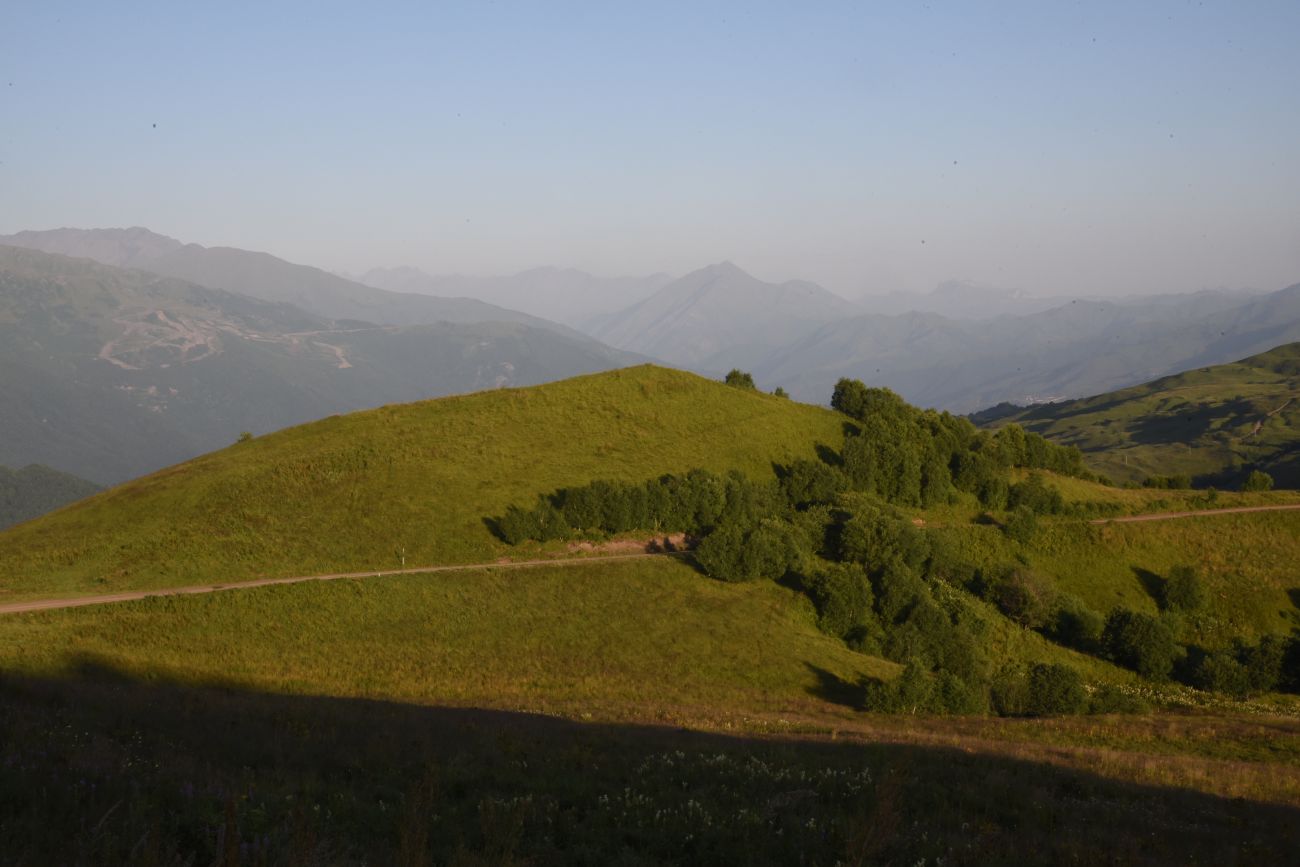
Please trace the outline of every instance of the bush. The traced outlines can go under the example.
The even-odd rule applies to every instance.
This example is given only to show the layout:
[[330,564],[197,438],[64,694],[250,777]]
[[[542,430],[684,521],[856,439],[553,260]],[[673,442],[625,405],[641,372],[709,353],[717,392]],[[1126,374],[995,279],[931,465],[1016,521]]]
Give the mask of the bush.
[[800,555],[792,528],[779,522],[769,520],[749,529],[734,523],[724,523],[715,528],[699,545],[695,553],[695,560],[709,576],[726,582],[744,582],[764,579],[773,580],[780,578],[799,562]]
[[824,632],[837,637],[844,638],[862,630],[869,631],[875,620],[872,589],[868,577],[862,568],[853,564],[841,565],[837,564],[808,576],[804,580],[805,591],[818,611],[818,626]]
[[1246,478],[1241,486],[1241,490],[1245,492],[1267,491],[1272,490],[1274,483],[1274,479],[1267,473],[1257,470],[1252,470]]
[[1183,565],[1172,568],[1162,587],[1161,599],[1163,607],[1168,610],[1189,612],[1199,610],[1204,604],[1206,595],[1202,582],[1194,567]]
[[1237,697],[1245,697],[1250,691],[1249,676],[1246,668],[1229,652],[1206,653],[1202,651],[1194,653],[1195,659],[1187,666],[1187,682],[1198,689],[1223,693]]
[[755,382],[751,374],[737,369],[733,369],[725,375],[725,383],[731,386],[749,390],[756,390]]
[[1064,597],[1052,618],[1050,626],[1050,635],[1057,642],[1077,650],[1088,653],[1095,653],[1100,647],[1105,621],[1101,615],[1073,597]]
[[1021,508],[1026,508],[1036,514],[1060,514],[1065,508],[1062,496],[1059,491],[1047,485],[1040,473],[1033,473],[1024,481],[1010,486],[1007,501],[1007,509],[1014,511]]
[[1046,625],[1054,607],[1055,592],[1050,580],[1026,568],[1017,567],[1007,573],[990,588],[990,599],[1005,616],[1026,628],[1039,628]]
[[1027,507],[1022,506],[1013,512],[1002,525],[1002,529],[1005,535],[1014,542],[1025,544],[1031,543],[1037,533],[1038,523],[1035,513]]
[[1102,644],[1109,657],[1118,664],[1131,669],[1150,679],[1157,680],[1167,679],[1182,651],[1167,625],[1155,617],[1125,609],[1115,609],[1107,619],[1102,636]]
[[849,482],[842,472],[822,462],[804,459],[800,459],[780,471],[780,487],[788,503],[797,508],[805,508],[814,504],[832,502],[839,493],[848,489]]
[[876,572],[894,563],[899,563],[914,571],[920,571],[929,555],[929,542],[924,532],[889,510],[866,507],[844,524],[840,536],[840,559],[863,564],[870,572]]
[[1082,713],[1088,706],[1088,697],[1080,675],[1070,666],[1052,663],[1038,663],[1028,670],[1025,712],[1031,716],[1061,715]]

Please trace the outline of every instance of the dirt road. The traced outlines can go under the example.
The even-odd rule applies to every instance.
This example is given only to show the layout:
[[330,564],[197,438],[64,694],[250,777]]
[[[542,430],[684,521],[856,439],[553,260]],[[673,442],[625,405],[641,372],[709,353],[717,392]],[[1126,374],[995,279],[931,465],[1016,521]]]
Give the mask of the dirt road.
[[1281,505],[1247,507],[1236,507],[1175,512],[1145,514],[1090,520],[1090,524],[1124,523],[1162,520],[1213,515],[1277,511],[1300,510],[1300,504],[1281,504]]
[[450,572],[554,566],[594,565],[616,561],[667,556],[680,556],[682,552],[670,551],[658,551],[627,554],[519,561],[501,561],[473,564],[434,566],[391,570],[371,571],[253,580],[223,584],[217,583],[177,588],[129,592],[72,598],[50,599],[0,604],[0,615],[132,601],[158,596],[196,595],[230,590],[318,581],[371,578],[395,575],[411,575]]

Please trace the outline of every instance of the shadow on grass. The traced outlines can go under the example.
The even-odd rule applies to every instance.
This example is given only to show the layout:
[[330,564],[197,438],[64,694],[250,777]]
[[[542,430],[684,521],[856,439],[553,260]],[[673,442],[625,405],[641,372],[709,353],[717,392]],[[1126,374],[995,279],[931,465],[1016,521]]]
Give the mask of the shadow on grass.
[[1166,582],[1165,578],[1149,570],[1133,565],[1132,571],[1150,598],[1156,603],[1158,607],[1163,608],[1164,589]]
[[[6,863],[258,864],[429,863],[494,864],[816,864],[935,863],[1280,864],[1292,859],[1300,842],[1300,809],[1107,779],[1084,770],[946,747],[788,738],[737,737],[652,725],[583,723],[528,713],[263,693],[138,677],[89,660],[62,678],[0,675],[0,857]],[[827,690],[838,695],[844,684],[826,673]]]
[[863,684],[847,681],[832,672],[810,663],[804,663],[807,667],[818,679],[817,685],[809,688],[809,693],[823,700],[857,710],[863,709],[866,701],[866,689]]

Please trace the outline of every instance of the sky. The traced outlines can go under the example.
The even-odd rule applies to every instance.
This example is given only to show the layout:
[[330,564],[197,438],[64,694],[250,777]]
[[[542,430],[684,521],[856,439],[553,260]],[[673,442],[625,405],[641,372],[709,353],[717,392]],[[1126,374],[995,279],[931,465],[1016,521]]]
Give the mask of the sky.
[[336,271],[409,264],[434,273],[503,274],[541,265],[578,267],[600,274],[680,273],[729,259],[766,280],[811,279],[849,297],[885,291],[927,291],[946,279],[965,279],[1040,294],[1112,295],[1222,287],[1281,288],[1300,279],[1300,2],[1270,2],[765,2],[162,3],[7,0],[0,15],[0,234],[33,228],[144,226],[185,241],[259,250]]

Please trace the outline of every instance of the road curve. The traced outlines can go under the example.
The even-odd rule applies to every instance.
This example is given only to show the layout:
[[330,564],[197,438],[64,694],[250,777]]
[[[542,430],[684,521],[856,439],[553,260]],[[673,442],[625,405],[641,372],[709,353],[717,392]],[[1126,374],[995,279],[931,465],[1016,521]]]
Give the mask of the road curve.
[[1282,504],[1266,506],[1239,507],[1160,513],[1142,514],[1090,520],[1090,524],[1125,523],[1165,520],[1213,515],[1279,511],[1300,510],[1300,504]]
[[0,604],[0,615],[60,609],[140,600],[151,597],[207,594],[221,591],[318,581],[368,578],[398,575],[412,575],[449,572],[556,566],[591,565],[619,561],[667,556],[679,556],[683,553],[676,550],[573,558],[541,559],[521,561],[497,561],[484,563],[436,566],[264,579],[234,582],[226,584],[217,583],[176,588],[127,592],[82,597],[49,599]]

